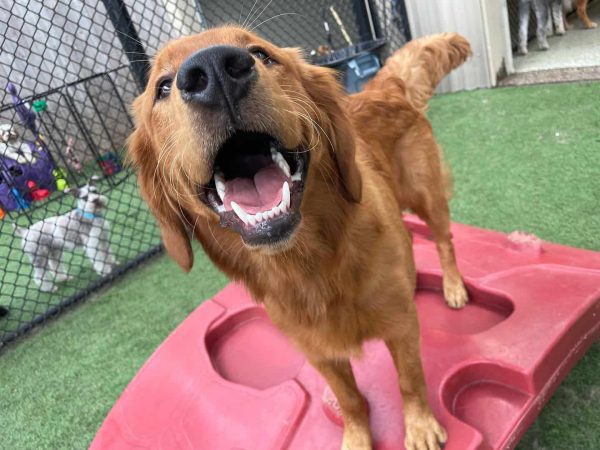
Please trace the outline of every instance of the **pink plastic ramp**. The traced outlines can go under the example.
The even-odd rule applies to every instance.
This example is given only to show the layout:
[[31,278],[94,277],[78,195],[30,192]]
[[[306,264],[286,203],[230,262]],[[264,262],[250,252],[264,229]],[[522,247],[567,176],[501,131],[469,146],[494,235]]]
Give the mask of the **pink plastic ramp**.
[[[559,384],[600,333],[600,254],[539,241],[533,236],[517,233],[508,235],[455,224],[452,229],[460,266],[470,293],[470,304],[458,312],[447,307],[441,294],[441,273],[435,247],[424,224],[410,217],[405,220],[412,231],[420,281],[416,299],[421,325],[423,358],[431,404],[450,436],[445,450],[512,449]],[[262,308],[255,305],[241,286],[232,284],[198,308],[164,341],[135,377],[110,412],[92,444],[91,450],[128,449],[205,450],[339,450],[343,426],[334,397],[318,374],[270,322]],[[376,450],[403,449],[402,403],[391,358],[381,342],[368,342],[363,359],[353,362],[359,387],[368,399]]]

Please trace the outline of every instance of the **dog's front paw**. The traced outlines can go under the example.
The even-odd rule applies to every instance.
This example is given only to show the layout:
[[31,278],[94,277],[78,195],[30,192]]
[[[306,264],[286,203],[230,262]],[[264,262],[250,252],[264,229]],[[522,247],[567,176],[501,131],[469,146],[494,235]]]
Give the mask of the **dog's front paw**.
[[440,450],[447,440],[447,434],[443,427],[438,422],[431,412],[418,415],[405,416],[405,446],[406,450],[419,450],[423,449],[434,450]]
[[518,54],[522,56],[524,56],[528,54],[528,50],[526,45],[524,46],[519,46],[518,50]]
[[467,305],[468,299],[468,294],[463,282],[462,279],[455,280],[451,280],[445,279],[443,283],[444,298],[449,307],[454,309],[458,309],[462,308]]
[[550,49],[548,42],[545,40],[538,42],[538,47],[540,51],[545,51]]
[[587,26],[588,30],[589,29],[597,28],[598,24],[594,22],[590,22]]
[[368,426],[365,427],[351,426],[345,426],[342,445],[342,450],[372,450],[372,443],[370,433]]

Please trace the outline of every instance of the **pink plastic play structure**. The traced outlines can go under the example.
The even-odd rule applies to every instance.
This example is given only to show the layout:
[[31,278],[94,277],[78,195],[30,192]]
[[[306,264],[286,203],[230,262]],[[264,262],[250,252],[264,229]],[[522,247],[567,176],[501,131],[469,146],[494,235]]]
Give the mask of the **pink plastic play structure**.
[[[420,286],[416,298],[421,323],[423,360],[432,407],[450,435],[445,450],[512,449],[566,375],[600,333],[600,254],[547,243],[524,233],[503,234],[455,224],[452,229],[460,266],[472,298],[466,309],[450,310],[442,299],[438,258],[425,226],[411,217],[405,221],[413,231]],[[104,422],[90,449],[247,450],[339,450],[343,427],[335,399],[319,375],[270,322],[262,308],[254,305],[242,286],[232,284],[192,313],[154,353],[124,392]],[[358,383],[369,402],[372,429],[377,450],[399,450],[403,448],[402,404],[391,359],[382,343],[367,343],[364,359],[353,362]]]

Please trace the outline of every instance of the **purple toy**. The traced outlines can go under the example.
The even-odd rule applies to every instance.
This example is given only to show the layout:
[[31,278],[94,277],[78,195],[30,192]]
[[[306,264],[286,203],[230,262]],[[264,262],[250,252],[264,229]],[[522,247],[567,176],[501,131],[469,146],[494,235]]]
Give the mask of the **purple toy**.
[[27,182],[33,181],[38,189],[56,190],[56,183],[52,172],[56,167],[47,147],[38,132],[35,115],[17,94],[16,88],[12,83],[8,83],[7,90],[12,97],[15,109],[21,121],[34,135],[34,141],[22,139],[21,143],[17,143],[18,135],[13,129],[6,133],[6,140],[0,143],[3,150],[0,154],[0,205],[6,212],[25,208],[33,199]]
[[31,130],[34,135],[37,135],[36,115],[29,107],[18,95],[16,87],[14,84],[9,82],[6,87],[6,91],[11,95],[15,110],[20,118],[22,124],[30,130]]

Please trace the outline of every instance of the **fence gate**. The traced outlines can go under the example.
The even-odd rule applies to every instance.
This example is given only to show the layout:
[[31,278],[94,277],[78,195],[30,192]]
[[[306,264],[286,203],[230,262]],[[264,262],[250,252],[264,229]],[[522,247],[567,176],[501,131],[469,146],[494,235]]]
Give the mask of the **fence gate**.
[[133,127],[128,107],[146,83],[148,60],[165,41],[224,23],[242,23],[279,45],[303,47],[313,63],[339,66],[350,57],[371,50],[383,58],[410,38],[402,0],[201,0],[91,0],[0,0],[0,346],[9,342],[161,250],[160,237],[155,222],[139,196],[134,175],[124,162],[126,140]]

